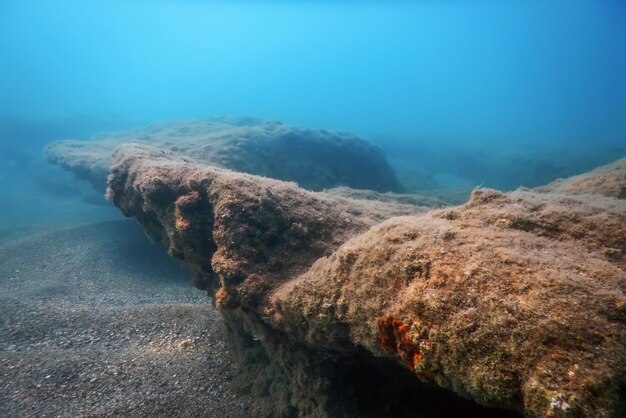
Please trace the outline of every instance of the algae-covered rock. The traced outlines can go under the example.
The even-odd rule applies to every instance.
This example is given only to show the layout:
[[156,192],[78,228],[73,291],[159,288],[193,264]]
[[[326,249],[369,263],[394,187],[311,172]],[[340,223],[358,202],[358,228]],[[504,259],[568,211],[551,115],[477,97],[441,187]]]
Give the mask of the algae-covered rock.
[[[484,189],[476,190],[466,205],[427,212],[421,207],[341,197],[305,191],[292,184],[205,166],[170,152],[138,146],[123,146],[115,153],[109,179],[109,197],[126,215],[136,217],[152,237],[168,246],[170,254],[193,268],[198,286],[208,289],[215,297],[246,372],[243,386],[258,397],[261,414],[282,416],[358,416],[359,403],[345,400],[357,399],[356,382],[375,376],[368,388],[378,407],[404,401],[393,397],[402,388],[410,387],[417,398],[421,386],[437,386],[484,405],[506,408],[532,416],[618,416],[623,413],[626,364],[626,260],[626,201],[587,190],[584,195],[519,191],[506,194]],[[422,416],[418,408],[403,415],[395,410],[387,416]],[[619,184],[625,167],[613,171]],[[417,388],[404,380],[408,374]]]
[[422,206],[434,208],[446,206],[450,203],[446,200],[436,197],[428,195],[412,193],[398,193],[388,192],[382,193],[370,190],[355,189],[341,186],[322,190],[328,194],[344,197],[352,199],[377,201],[400,204],[404,204],[416,206]]
[[623,253],[626,248],[626,206],[623,201],[608,202],[558,197],[545,198],[522,191],[506,195],[494,191],[478,190],[468,204],[458,208],[435,211],[420,217],[393,218],[348,241],[330,257],[319,260],[305,273],[274,292],[266,320],[311,344],[341,347],[347,340],[380,356],[392,356],[424,381],[431,381],[484,404],[516,408],[531,416],[616,416],[626,363],[623,290],[626,284]]
[[[220,303],[230,297],[258,299],[268,289],[296,274],[321,256],[328,255],[350,237],[385,219],[395,216],[426,212],[426,207],[342,198],[303,190],[294,184],[197,164],[192,159],[158,149],[126,144],[116,151],[109,179],[108,197],[127,215],[137,217],[152,238],[168,245],[170,254],[192,265],[207,284],[212,284],[214,277],[219,277]],[[247,288],[245,292],[231,290],[232,286]]]
[[545,186],[539,187],[534,189],[535,191],[577,195],[586,194],[602,195],[612,197],[619,199],[626,199],[626,157],[622,159],[598,168],[590,172],[564,179],[559,179]]
[[49,161],[59,165],[88,181],[98,190],[105,191],[106,179],[114,150],[121,144],[130,142],[159,148],[187,156],[200,163],[273,178],[296,182],[305,189],[318,190],[340,186],[384,192],[400,192],[402,188],[383,153],[378,147],[350,134],[330,132],[325,130],[290,127],[277,122],[265,122],[253,119],[220,118],[207,121],[195,121],[156,125],[141,129],[100,135],[88,141],[67,140],[54,142],[47,147],[46,154]]

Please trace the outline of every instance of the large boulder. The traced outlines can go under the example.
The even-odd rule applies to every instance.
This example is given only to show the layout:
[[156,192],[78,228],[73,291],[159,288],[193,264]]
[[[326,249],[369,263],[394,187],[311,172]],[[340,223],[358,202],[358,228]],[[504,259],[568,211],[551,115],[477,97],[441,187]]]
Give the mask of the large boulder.
[[66,140],[54,142],[47,147],[46,154],[48,160],[76,174],[79,178],[87,180],[100,191],[104,191],[113,152],[120,144],[129,142],[146,145],[175,152],[193,159],[199,163],[267,177],[297,182],[303,188],[313,190],[343,186],[359,189],[369,189],[380,192],[401,192],[402,188],[381,149],[355,136],[345,133],[336,133],[318,129],[294,128],[275,122],[249,120],[217,119],[219,120],[183,122],[153,126],[146,128],[97,136],[88,141]]
[[[123,146],[116,151],[110,172],[108,197],[128,216],[136,217],[152,238],[168,246],[169,253],[192,268],[197,286],[209,290],[214,296],[242,362],[246,388],[259,397],[259,412],[277,416],[350,416],[358,409],[356,382],[367,381],[371,403],[382,408],[397,401],[397,382],[405,382],[408,374],[417,385],[438,386],[483,405],[500,407],[535,417],[570,416],[582,417],[617,416],[623,413],[626,376],[626,201],[614,192],[595,194],[592,188],[579,195],[568,188],[504,193],[485,189],[475,190],[468,204],[426,212],[425,208],[304,191],[292,184],[205,166],[190,158],[140,146]],[[618,190],[624,187],[624,161],[611,168]]]

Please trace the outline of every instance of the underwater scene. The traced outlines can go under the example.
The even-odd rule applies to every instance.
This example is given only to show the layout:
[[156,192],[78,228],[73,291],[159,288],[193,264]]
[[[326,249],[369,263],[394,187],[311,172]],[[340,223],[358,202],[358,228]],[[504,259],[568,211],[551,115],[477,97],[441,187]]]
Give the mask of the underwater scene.
[[0,0],[0,417],[316,417],[383,418],[626,417],[626,2],[619,0],[256,0]]

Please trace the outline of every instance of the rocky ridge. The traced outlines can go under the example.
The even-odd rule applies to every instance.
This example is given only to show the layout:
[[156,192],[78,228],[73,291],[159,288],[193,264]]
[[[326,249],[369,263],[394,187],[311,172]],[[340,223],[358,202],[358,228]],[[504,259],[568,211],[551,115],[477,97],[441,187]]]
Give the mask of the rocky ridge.
[[[617,187],[590,189],[579,195],[575,186],[503,193],[478,188],[466,205],[426,212],[424,208],[340,197],[303,190],[292,184],[210,167],[170,152],[135,145],[119,147],[112,161],[108,196],[126,215],[136,217],[151,237],[167,246],[170,255],[183,261],[195,272],[197,286],[212,292],[243,363],[250,368],[248,376],[261,413],[298,416],[348,414],[358,408],[357,396],[342,389],[357,367],[377,375],[401,376],[407,370],[416,381],[443,388],[481,404],[509,409],[530,416],[616,416],[623,411],[626,351],[625,302],[626,202],[613,192],[625,186],[623,160],[608,170]],[[607,168],[587,174],[585,184],[597,184],[599,175],[606,179]],[[393,395],[379,393],[381,404],[394,405]]]

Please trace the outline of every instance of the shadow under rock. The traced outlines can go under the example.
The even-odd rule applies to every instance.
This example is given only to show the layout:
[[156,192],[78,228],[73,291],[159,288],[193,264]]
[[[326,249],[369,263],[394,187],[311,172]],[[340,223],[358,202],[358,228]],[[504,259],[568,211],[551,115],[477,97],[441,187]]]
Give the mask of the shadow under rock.
[[81,232],[85,234],[90,234],[92,228],[97,229],[97,239],[100,244],[99,248],[102,252],[99,257],[107,263],[112,272],[136,273],[132,275],[139,280],[144,280],[174,283],[181,286],[192,287],[192,272],[186,268],[168,255],[165,247],[158,243],[151,242],[150,238],[146,235],[142,227],[135,220],[120,220],[85,226]]

